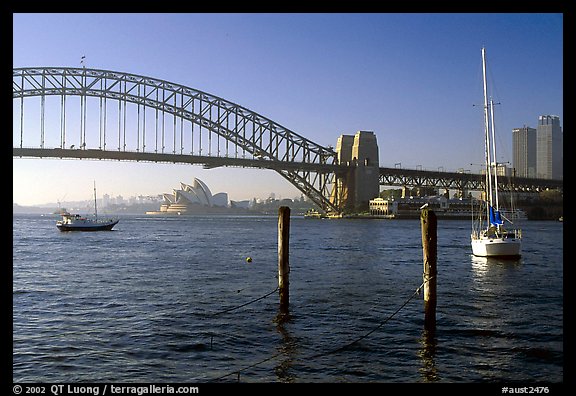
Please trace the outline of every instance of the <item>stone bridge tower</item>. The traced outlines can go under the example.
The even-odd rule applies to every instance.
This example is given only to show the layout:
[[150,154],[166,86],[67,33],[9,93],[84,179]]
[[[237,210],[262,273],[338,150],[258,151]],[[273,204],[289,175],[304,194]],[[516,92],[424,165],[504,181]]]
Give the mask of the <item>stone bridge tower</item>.
[[379,194],[379,152],[376,137],[373,131],[359,131],[354,135],[341,135],[338,139],[336,150],[338,157],[339,163],[353,165],[345,174],[337,175],[334,185],[331,197],[331,201],[336,204],[342,209],[344,213],[359,212],[368,210],[369,200],[376,198]]

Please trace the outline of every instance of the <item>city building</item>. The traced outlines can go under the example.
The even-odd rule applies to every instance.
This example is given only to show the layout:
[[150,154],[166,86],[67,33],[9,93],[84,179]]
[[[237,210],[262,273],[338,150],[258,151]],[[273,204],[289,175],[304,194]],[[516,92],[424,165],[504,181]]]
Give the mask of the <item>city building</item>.
[[520,177],[563,180],[563,135],[559,117],[554,115],[541,115],[538,119],[538,125],[536,129],[527,126],[513,129],[513,166],[516,176]]
[[536,178],[536,137],[537,129],[525,126],[521,128],[513,128],[513,165],[517,177]]
[[558,116],[552,115],[539,115],[536,137],[536,170],[537,178],[563,180],[563,141],[562,130],[560,126],[560,120]]
[[389,200],[379,197],[369,201],[369,211],[370,215],[375,216],[394,216],[398,211],[398,201],[393,200]]
[[[428,196],[394,199],[386,200],[382,198],[376,198],[370,201],[370,216],[378,218],[419,219],[421,215],[422,208],[427,207],[434,212],[437,217],[442,219],[465,220],[472,219],[474,198],[456,198],[450,199],[443,195],[437,195],[435,196]],[[527,215],[522,209],[509,209],[501,208],[501,213],[507,218],[511,220],[523,220],[527,219]]]

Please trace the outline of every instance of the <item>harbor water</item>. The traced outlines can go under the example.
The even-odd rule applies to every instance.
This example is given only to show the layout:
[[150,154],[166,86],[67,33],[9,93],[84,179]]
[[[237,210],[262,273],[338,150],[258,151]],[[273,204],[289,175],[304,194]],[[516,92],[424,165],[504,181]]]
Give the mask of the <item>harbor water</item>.
[[292,216],[290,226],[290,302],[288,315],[279,315],[278,278],[278,219],[274,216],[167,216],[125,215],[111,232],[59,232],[55,225],[58,216],[13,215],[13,382],[110,382],[201,383],[210,382],[377,383],[563,383],[563,222],[523,221],[523,256],[516,260],[481,259],[471,256],[470,238],[471,222],[463,220],[438,220],[437,326],[434,336],[425,333],[422,294],[417,292],[422,283],[423,257],[420,220],[314,219]]

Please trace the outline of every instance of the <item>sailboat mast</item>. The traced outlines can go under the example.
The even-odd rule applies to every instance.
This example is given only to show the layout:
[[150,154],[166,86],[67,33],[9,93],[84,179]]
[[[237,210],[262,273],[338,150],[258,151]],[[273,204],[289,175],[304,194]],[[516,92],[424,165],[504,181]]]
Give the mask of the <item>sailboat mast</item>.
[[[485,135],[485,155],[486,177],[486,192],[487,196],[486,199],[489,205],[492,206],[492,197],[491,168],[490,163],[491,165],[490,153],[489,149],[490,145],[490,139],[488,107],[487,81],[486,72],[486,58],[485,49],[483,46],[482,51],[483,81],[484,103],[484,113]],[[490,217],[490,209],[491,208],[487,207],[487,219],[491,218]]]
[[497,167],[495,137],[495,133],[494,110],[494,103],[492,99],[490,101],[491,120],[492,130],[492,156],[494,160],[494,184],[495,204],[495,208],[497,212],[499,209],[498,188],[497,175],[498,171]]
[[94,200],[95,214],[95,218],[97,221],[97,208],[96,195],[96,191],[95,180],[94,183]]

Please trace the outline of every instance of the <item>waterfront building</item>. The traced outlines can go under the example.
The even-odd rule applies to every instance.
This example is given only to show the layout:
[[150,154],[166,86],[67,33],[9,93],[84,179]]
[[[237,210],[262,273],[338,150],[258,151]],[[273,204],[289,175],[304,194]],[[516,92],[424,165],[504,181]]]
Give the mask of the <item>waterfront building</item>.
[[172,193],[166,193],[162,195],[164,201],[160,207],[160,212],[165,213],[175,213],[182,214],[204,212],[211,208],[225,208],[228,204],[228,197],[227,193],[219,193],[213,195],[207,185],[199,179],[195,178],[191,184],[180,183],[180,189],[174,189]]
[[398,201],[384,199],[380,197],[375,198],[369,201],[369,211],[370,215],[375,216],[387,216],[396,215],[398,208]]
[[420,217],[422,207],[426,206],[436,214],[439,218],[448,219],[471,219],[471,198],[461,199],[456,198],[450,199],[443,195],[429,196],[415,197],[386,200],[380,197],[370,200],[370,215],[377,217],[391,217],[399,219],[416,219]]
[[251,202],[250,200],[246,200],[238,201],[230,200],[230,207],[233,208],[249,209],[251,206]]
[[[370,201],[370,215],[375,217],[405,219],[419,219],[424,206],[433,211],[439,219],[466,220],[471,219],[473,212],[473,203],[475,199],[471,197],[463,198],[454,198],[450,199],[443,195],[438,195],[434,196],[425,196],[419,197],[401,198],[397,200],[385,200],[381,198],[376,198]],[[500,210],[503,216],[511,220],[527,220],[527,215],[524,210],[517,208],[512,209],[502,207]]]

